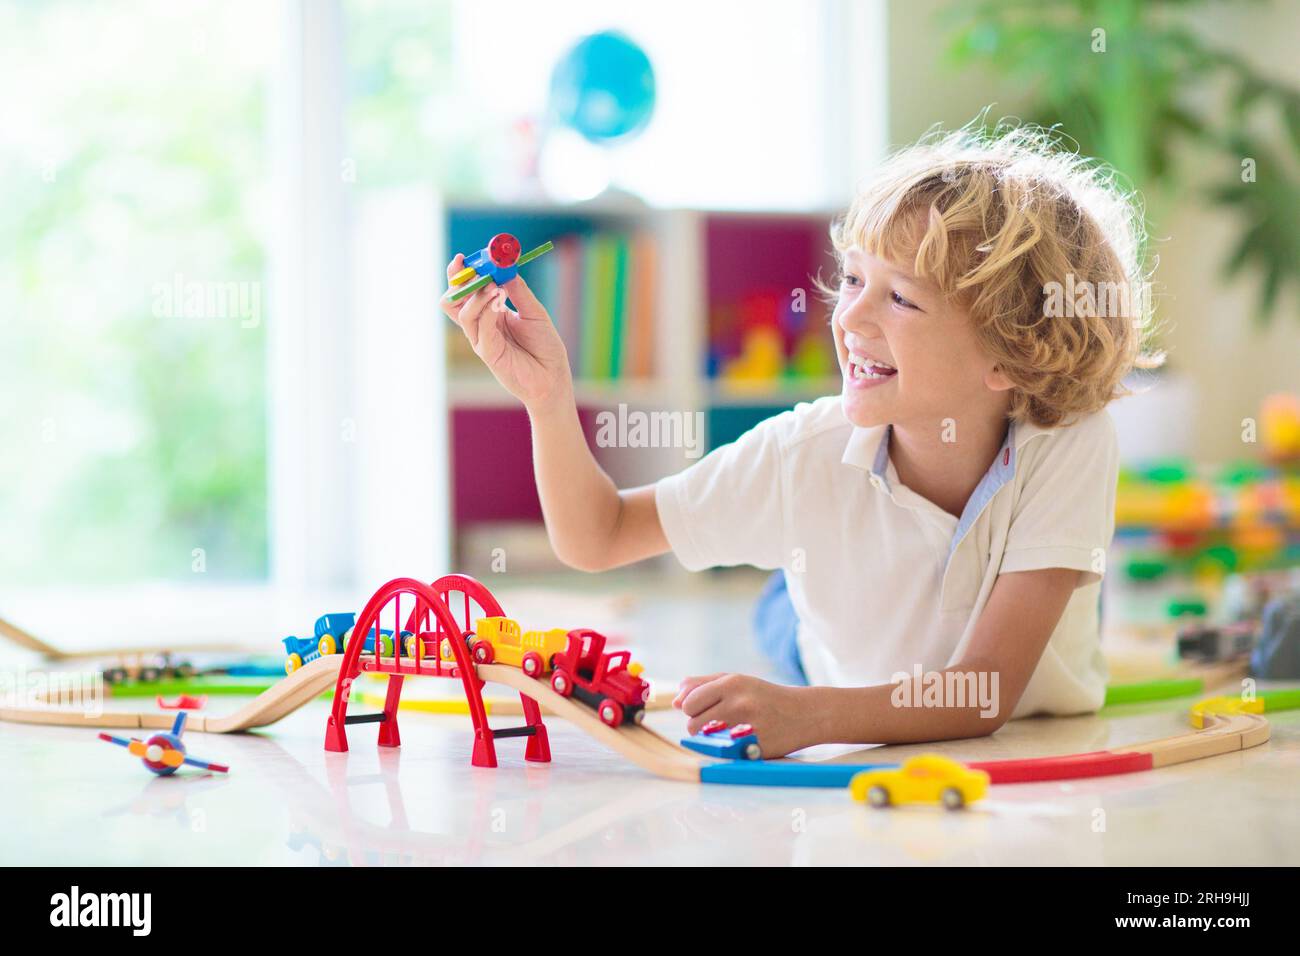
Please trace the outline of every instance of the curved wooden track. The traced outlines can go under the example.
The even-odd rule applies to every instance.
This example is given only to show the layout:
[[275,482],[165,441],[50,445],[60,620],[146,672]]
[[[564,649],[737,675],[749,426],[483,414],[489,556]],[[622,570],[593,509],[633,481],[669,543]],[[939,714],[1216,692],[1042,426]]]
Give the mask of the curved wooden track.
[[[495,665],[476,665],[481,680],[503,684],[523,693],[614,751],[656,776],[680,781],[807,786],[842,786],[861,765],[827,763],[806,765],[794,760],[748,762],[712,761],[686,749],[644,726],[632,724],[616,729],[604,725],[591,709],[555,693],[546,682],[533,680],[514,667]],[[1269,722],[1259,714],[1204,714],[1202,729],[1106,751],[970,764],[989,773],[994,783],[1073,779],[1153,769],[1254,747],[1269,740]],[[332,655],[310,662],[231,714],[218,716],[191,715],[187,730],[209,733],[234,733],[270,725],[324,693],[336,680],[342,655]],[[112,711],[90,716],[75,708],[50,706],[0,707],[0,720],[23,723],[88,727],[167,729],[172,725],[173,713]]]
[[650,772],[666,778],[696,782],[700,781],[700,768],[707,762],[705,758],[661,736],[646,726],[630,723],[618,728],[609,727],[598,718],[594,710],[556,693],[547,682],[529,678],[519,669],[500,664],[477,665],[478,676],[483,680],[505,684],[532,698],[551,712],[566,719],[600,742]]
[[237,652],[245,649],[236,644],[228,642],[212,642],[174,646],[159,645],[150,647],[95,648],[72,651],[64,650],[56,647],[0,616],[0,636],[21,647],[39,653],[50,661],[67,661],[133,657],[168,653],[183,654],[212,652],[219,653]]
[[[192,711],[185,727],[189,731],[216,733],[234,733],[268,725],[276,722],[328,690],[335,681],[341,661],[341,655],[329,655],[309,662],[262,693],[231,714],[218,716],[208,716]],[[148,712],[106,711],[97,715],[89,715],[76,708],[45,705],[30,707],[0,707],[0,720],[26,723],[74,726],[155,729],[170,729],[175,712]]]

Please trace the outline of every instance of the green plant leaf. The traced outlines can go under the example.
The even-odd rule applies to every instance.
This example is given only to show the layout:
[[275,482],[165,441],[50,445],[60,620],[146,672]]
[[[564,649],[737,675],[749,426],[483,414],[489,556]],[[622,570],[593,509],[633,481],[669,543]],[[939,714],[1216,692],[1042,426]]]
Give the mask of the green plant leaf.
[[[1170,197],[1193,188],[1235,217],[1238,233],[1221,270],[1226,279],[1250,272],[1259,280],[1256,314],[1265,325],[1276,309],[1283,289],[1300,287],[1300,175],[1279,160],[1278,140],[1286,141],[1288,158],[1300,151],[1300,91],[1260,74],[1242,56],[1215,46],[1187,22],[1188,11],[1202,0],[1166,0],[1141,4],[1133,0],[1060,0],[998,3],[982,1],[953,3],[943,18],[952,34],[948,62],[958,66],[985,63],[1023,87],[1033,100],[1025,118],[1045,126],[1059,125],[1061,133],[1077,142],[1081,152],[1110,163],[1142,193]],[[1094,55],[1086,39],[1099,23],[1107,27],[1108,50]],[[1245,157],[1256,160],[1257,182],[1240,182],[1240,163]],[[1230,178],[1205,167],[1206,150],[1232,169]],[[1262,139],[1252,134],[1263,116],[1279,121]],[[1229,91],[1229,109],[1216,111],[1218,91]],[[1196,143],[1196,153],[1179,149],[1182,143]]]

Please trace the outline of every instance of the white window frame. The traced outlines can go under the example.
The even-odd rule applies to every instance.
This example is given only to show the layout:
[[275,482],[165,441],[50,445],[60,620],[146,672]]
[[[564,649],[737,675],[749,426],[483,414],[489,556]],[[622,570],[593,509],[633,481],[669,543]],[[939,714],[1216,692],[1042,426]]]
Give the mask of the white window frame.
[[435,263],[439,261],[440,220],[431,194],[383,197],[354,210],[350,183],[344,175],[346,95],[345,23],[341,0],[281,0],[283,49],[272,85],[271,140],[274,223],[269,253],[270,310],[268,334],[268,503],[271,585],[291,592],[353,587],[371,591],[389,577],[408,576],[429,580],[449,569],[446,389]]

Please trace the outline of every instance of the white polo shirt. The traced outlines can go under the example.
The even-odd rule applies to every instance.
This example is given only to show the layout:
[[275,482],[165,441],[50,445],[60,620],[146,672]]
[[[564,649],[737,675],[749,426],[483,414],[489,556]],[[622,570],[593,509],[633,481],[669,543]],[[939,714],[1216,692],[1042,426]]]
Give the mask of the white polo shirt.
[[765,421],[683,471],[660,481],[654,490],[659,517],[674,554],[688,570],[744,564],[784,570],[798,622],[798,645],[805,673],[813,685],[860,686],[888,683],[897,672],[938,671],[959,661],[999,573],[1066,567],[1084,572],[1013,715],[1082,713],[1097,709],[1103,702],[1107,671],[1100,650],[1098,601],[1106,551],[1113,534],[1118,452],[1113,422],[1104,410],[1059,429],[1012,423],[1002,448],[958,519],[902,485],[889,458],[889,427],[858,428],[846,420],[838,394],[805,403]]

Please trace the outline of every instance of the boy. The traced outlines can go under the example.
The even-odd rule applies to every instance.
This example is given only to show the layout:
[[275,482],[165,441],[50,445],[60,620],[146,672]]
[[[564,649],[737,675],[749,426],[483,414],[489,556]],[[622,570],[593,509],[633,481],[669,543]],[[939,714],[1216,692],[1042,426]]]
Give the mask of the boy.
[[593,459],[578,422],[565,350],[544,308],[520,277],[445,308],[498,380],[525,404],[531,419],[536,478],[550,540],[558,556],[572,567],[596,572],[672,551],[688,569],[743,564],[782,570],[798,621],[797,660],[813,686],[786,686],[735,673],[687,678],[676,699],[694,733],[708,720],[752,723],[767,757],[822,743],[890,743],[948,739],[991,734],[1014,715],[1087,713],[1102,703],[1106,673],[1099,648],[1098,595],[1110,538],[1118,463],[1114,429],[1104,410],[1137,357],[1143,306],[1138,258],[1140,218],[1100,169],[1050,148],[1042,134],[1020,128],[984,136],[965,131],[923,141],[888,160],[831,230],[841,269],[838,288],[818,287],[835,302],[831,325],[843,380],[842,391],[774,417],[682,472],[649,486],[619,492]]

